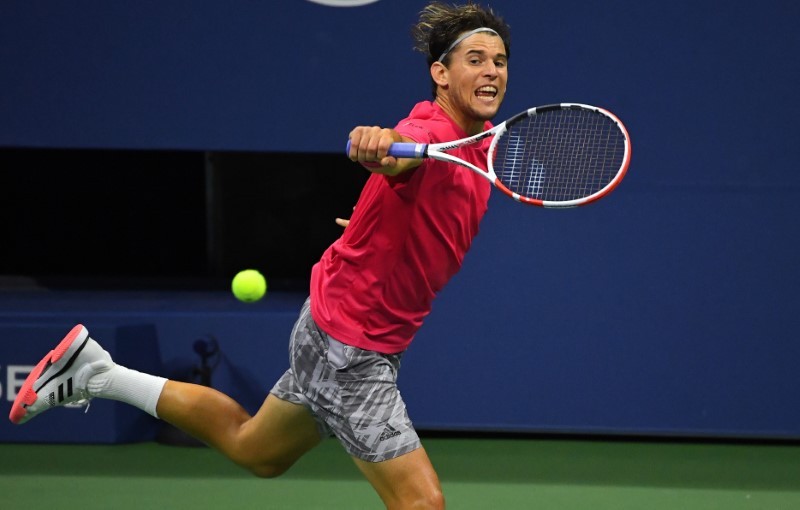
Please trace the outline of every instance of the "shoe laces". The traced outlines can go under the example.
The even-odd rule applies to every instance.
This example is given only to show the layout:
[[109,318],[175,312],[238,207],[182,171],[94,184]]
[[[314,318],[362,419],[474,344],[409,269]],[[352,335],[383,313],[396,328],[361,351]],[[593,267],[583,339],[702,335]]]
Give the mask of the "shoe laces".
[[77,409],[84,408],[84,414],[88,413],[92,398],[92,397],[85,393],[84,392],[85,398],[84,398],[71,402],[63,404],[63,407],[73,409]]

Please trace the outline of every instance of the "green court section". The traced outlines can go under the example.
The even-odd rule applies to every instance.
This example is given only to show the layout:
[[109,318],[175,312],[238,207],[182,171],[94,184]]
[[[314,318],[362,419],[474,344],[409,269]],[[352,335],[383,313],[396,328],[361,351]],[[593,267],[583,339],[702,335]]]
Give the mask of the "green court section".
[[[439,472],[449,509],[671,509],[800,509],[800,445],[722,444],[534,439],[453,439],[429,438],[423,442]],[[129,509],[363,509],[382,508],[381,502],[334,439],[326,441],[281,478],[270,480],[256,479],[210,449],[166,446],[153,443],[108,446],[86,445],[0,445],[0,507],[4,510],[56,509],[60,510]]]

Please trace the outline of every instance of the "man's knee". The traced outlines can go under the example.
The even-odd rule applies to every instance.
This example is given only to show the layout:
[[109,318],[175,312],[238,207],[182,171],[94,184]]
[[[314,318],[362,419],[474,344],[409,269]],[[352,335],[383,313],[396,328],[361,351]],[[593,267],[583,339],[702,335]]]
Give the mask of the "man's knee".
[[445,501],[444,496],[441,490],[437,489],[428,492],[425,497],[418,500],[416,502],[411,508],[415,509],[436,510],[445,510]]
[[289,465],[273,463],[256,463],[243,466],[250,471],[254,475],[260,478],[275,478],[280,476],[286,472],[291,466],[289,463]]
[[276,455],[271,455],[264,452],[254,452],[240,449],[231,453],[230,458],[237,464],[259,478],[275,478],[281,476],[292,466],[294,462]]
[[418,487],[414,490],[408,491],[396,491],[391,496],[381,495],[388,510],[443,510],[445,507],[445,501],[443,493],[439,487],[431,487],[423,489]]

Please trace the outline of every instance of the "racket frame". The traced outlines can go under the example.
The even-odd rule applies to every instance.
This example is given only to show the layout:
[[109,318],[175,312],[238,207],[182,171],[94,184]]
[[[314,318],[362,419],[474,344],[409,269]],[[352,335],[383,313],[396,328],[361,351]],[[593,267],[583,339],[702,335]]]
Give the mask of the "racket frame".
[[[548,208],[568,208],[586,205],[603,197],[612,191],[622,180],[626,173],[630,163],[631,153],[630,139],[627,130],[621,121],[613,114],[606,109],[580,103],[558,103],[531,108],[515,115],[488,130],[469,137],[454,141],[434,144],[404,143],[393,144],[389,151],[389,155],[405,158],[431,158],[456,164],[467,168],[484,177],[498,189],[518,202]],[[624,136],[624,151],[622,163],[614,178],[601,189],[587,196],[567,201],[552,201],[536,199],[524,196],[510,190],[497,176],[493,167],[494,155],[499,141],[512,125],[522,119],[551,111],[564,109],[587,110],[608,117]],[[475,143],[490,136],[493,137],[487,155],[487,170],[482,169],[471,163],[445,152],[456,148]]]

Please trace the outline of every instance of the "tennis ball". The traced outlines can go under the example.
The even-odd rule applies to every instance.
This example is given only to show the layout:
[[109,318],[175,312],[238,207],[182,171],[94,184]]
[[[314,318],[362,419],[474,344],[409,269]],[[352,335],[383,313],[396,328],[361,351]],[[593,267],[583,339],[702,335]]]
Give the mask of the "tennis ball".
[[265,295],[267,288],[267,283],[264,277],[259,271],[252,269],[247,269],[236,274],[232,281],[231,288],[233,293],[236,298],[243,302],[254,302],[259,300]]

